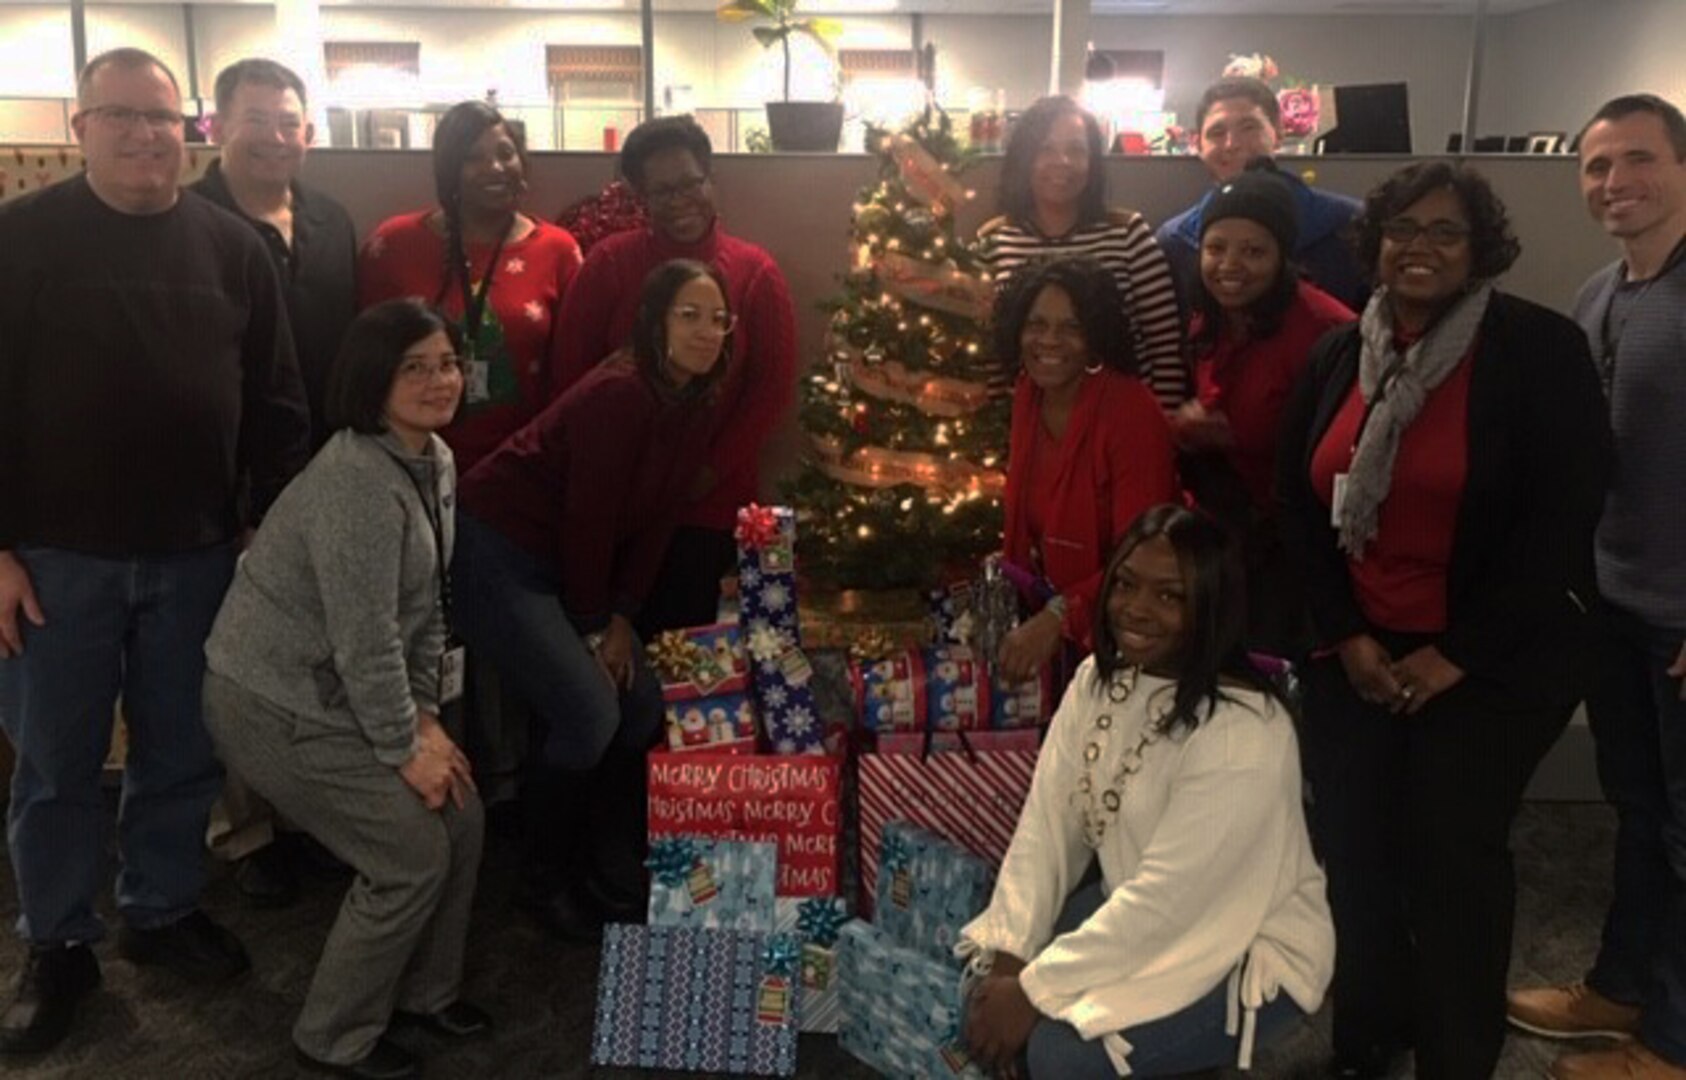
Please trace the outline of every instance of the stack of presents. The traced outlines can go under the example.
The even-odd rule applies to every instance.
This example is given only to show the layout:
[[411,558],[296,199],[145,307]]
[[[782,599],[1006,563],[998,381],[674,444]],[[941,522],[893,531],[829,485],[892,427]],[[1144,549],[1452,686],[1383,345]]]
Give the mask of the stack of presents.
[[[740,1075],[795,1075],[799,1032],[835,1034],[843,1048],[888,1077],[983,1076],[962,1046],[961,966],[953,953],[960,929],[984,908],[1031,782],[1047,705],[1040,687],[1005,688],[971,647],[954,641],[853,657],[848,668],[854,706],[823,717],[816,702],[814,665],[803,651],[797,609],[794,514],[787,509],[750,506],[739,513],[738,620],[663,635],[648,648],[665,690],[667,741],[649,759],[651,897],[647,924],[610,926],[604,940],[592,1056],[594,1064]],[[932,595],[939,642],[967,612],[960,592]]]

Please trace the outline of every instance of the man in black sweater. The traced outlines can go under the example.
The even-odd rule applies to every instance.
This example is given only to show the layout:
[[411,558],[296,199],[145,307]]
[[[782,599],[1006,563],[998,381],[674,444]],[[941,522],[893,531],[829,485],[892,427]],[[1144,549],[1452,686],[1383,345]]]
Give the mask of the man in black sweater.
[[0,1053],[40,1052],[65,1037],[81,997],[100,980],[91,946],[105,931],[93,905],[105,871],[105,818],[99,784],[120,693],[130,737],[119,816],[119,951],[136,964],[159,964],[199,983],[230,978],[250,967],[240,942],[199,911],[205,823],[222,778],[200,712],[204,641],[231,575],[242,529],[236,493],[245,485],[254,515],[268,505],[306,459],[309,423],[275,271],[261,242],[240,220],[178,187],[184,152],[179,89],[165,65],[141,50],[116,49],[92,60],[79,79],[74,129],[86,157],[86,174],[0,207],[0,721],[17,751],[8,837],[28,957],[14,997],[0,1014]]
[[[219,160],[190,189],[244,219],[264,243],[281,280],[287,315],[310,408],[313,448],[319,448],[330,434],[323,415],[328,375],[344,333],[356,314],[356,236],[350,217],[337,201],[297,180],[313,136],[304,83],[295,72],[272,60],[249,57],[230,65],[217,75],[211,136],[220,148]],[[228,773],[222,798],[212,809],[208,841],[214,854],[233,862],[235,883],[249,903],[266,907],[288,906],[297,897],[296,880],[282,847],[275,844],[274,811],[234,773]]]

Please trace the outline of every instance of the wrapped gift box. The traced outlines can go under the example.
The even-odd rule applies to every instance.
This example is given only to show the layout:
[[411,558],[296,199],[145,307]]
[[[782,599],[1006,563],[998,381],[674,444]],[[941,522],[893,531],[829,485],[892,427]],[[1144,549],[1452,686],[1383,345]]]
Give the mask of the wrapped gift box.
[[782,756],[706,752],[676,753],[656,750],[648,758],[648,811],[650,839],[674,835],[711,836],[777,843],[777,897],[830,897],[840,895],[841,758],[820,755]]
[[788,507],[763,507],[753,504],[740,509],[737,522],[739,617],[753,662],[751,673],[752,694],[771,747],[776,754],[824,753],[824,732],[812,688],[813,667],[801,648],[795,567],[796,516]]
[[806,1032],[836,1033],[841,1016],[841,999],[838,991],[837,950],[838,935],[849,919],[844,903],[839,897],[812,897],[804,899],[789,898],[776,900],[774,931],[795,937],[801,947],[800,974],[804,989],[799,1011],[799,1028]]
[[977,650],[967,645],[945,644],[926,649],[900,651],[883,658],[851,663],[850,674],[857,714],[864,729],[876,732],[1007,729],[1038,726],[1046,716],[1045,695],[1040,679],[1016,687],[996,678]]
[[775,930],[776,844],[680,835],[659,837],[650,844],[651,891],[648,923],[653,926],[692,926],[716,929],[769,932]]
[[884,826],[874,915],[878,926],[895,942],[941,960],[951,959],[962,928],[986,908],[989,900],[994,876],[991,865],[970,852],[929,831],[904,821],[893,821]]
[[670,750],[730,749],[736,752],[753,752],[756,739],[755,717],[748,692],[749,682],[747,661],[736,624],[716,624],[707,626],[664,632],[646,647],[649,660],[662,683],[667,744]]
[[960,996],[960,968],[951,956],[946,962],[898,944],[882,928],[855,919],[840,931],[838,947],[838,978],[843,1017],[838,1029],[839,1043],[848,1052],[888,1077],[921,1080],[949,1075],[981,1080],[987,1075],[968,1059],[960,1040],[964,1010]]
[[680,1070],[718,1075],[791,1076],[795,1074],[800,996],[799,949],[793,939],[780,935],[687,927],[653,927],[615,924],[605,927],[591,1061],[597,1065]]

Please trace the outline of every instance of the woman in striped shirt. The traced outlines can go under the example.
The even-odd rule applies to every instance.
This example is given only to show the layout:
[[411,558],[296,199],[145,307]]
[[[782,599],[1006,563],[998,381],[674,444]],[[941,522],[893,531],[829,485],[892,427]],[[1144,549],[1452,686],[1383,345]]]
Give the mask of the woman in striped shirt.
[[1166,411],[1175,410],[1189,395],[1189,379],[1182,353],[1179,312],[1170,267],[1144,218],[1134,211],[1106,208],[1102,134],[1095,119],[1068,96],[1040,99],[1016,122],[1009,141],[1000,179],[1000,215],[985,224],[979,231],[982,257],[999,282],[1030,261],[1060,256],[1088,256],[1111,271],[1131,326],[1142,377]]

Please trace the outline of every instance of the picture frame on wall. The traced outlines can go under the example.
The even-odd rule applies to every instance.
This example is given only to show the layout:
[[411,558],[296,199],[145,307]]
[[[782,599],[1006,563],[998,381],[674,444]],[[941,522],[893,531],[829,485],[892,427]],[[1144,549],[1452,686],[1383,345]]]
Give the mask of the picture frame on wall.
[[1531,132],[1527,137],[1526,152],[1532,154],[1553,154],[1562,153],[1566,139],[1566,132]]

